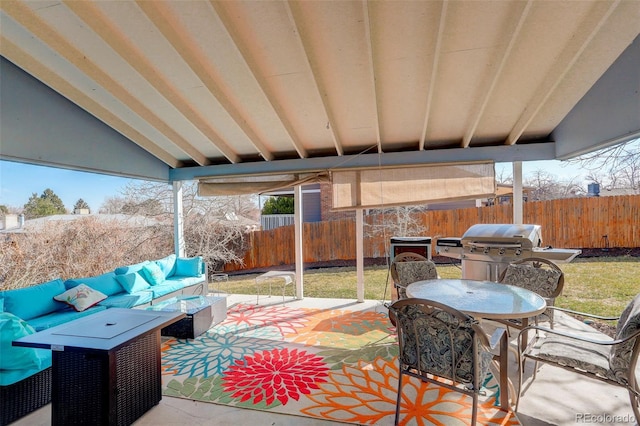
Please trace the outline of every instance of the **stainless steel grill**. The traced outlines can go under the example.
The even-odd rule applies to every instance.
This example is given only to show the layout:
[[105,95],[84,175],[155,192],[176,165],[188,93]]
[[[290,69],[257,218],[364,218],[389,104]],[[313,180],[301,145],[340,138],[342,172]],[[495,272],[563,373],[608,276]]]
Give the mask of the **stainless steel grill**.
[[547,259],[557,263],[569,262],[581,253],[581,250],[569,249],[562,249],[542,246],[541,225],[493,224],[477,224],[469,228],[461,238],[439,238],[436,243],[436,252],[440,255],[462,260],[462,277],[466,279],[488,280],[495,281],[511,262],[519,259],[531,257],[538,257]]

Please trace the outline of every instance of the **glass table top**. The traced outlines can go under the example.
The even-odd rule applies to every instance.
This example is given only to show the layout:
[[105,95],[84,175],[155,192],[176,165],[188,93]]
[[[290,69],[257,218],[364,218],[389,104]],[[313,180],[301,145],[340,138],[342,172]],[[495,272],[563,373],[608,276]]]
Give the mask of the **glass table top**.
[[545,299],[533,292],[519,287],[488,281],[483,281],[460,279],[435,279],[415,282],[407,286],[407,295],[411,297],[432,300],[452,307],[470,315],[490,319],[516,319],[535,316],[543,312],[546,308]]
[[222,299],[222,297],[188,295],[190,296],[179,296],[170,298],[159,303],[145,308],[148,310],[157,311],[174,312],[176,311],[185,313],[191,315],[196,313]]

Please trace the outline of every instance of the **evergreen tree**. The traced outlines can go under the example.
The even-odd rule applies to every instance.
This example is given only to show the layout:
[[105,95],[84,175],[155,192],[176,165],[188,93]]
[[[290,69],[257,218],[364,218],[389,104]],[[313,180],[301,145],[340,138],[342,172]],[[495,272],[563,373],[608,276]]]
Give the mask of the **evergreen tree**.
[[281,214],[294,214],[294,201],[293,197],[270,197],[265,203],[262,209],[262,215]]
[[37,193],[33,193],[29,200],[24,206],[24,211],[25,219],[29,219],[67,213],[67,211],[62,201],[52,190],[47,188],[38,198]]

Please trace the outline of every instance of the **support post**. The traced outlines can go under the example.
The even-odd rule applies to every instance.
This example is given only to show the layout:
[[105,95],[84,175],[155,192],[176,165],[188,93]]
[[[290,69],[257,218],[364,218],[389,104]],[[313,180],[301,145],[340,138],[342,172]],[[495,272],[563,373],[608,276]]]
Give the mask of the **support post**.
[[303,213],[302,186],[298,185],[294,187],[294,214],[295,264],[296,286],[296,299],[303,299],[304,295],[303,291],[304,287],[303,276],[304,261],[303,250]]
[[182,181],[174,181],[172,185],[173,192],[174,214],[174,250],[177,257],[185,257],[186,249],[185,250],[184,229],[183,204],[183,196]]
[[523,224],[523,196],[522,173],[522,161],[513,162],[513,224]]
[[364,249],[363,236],[364,232],[363,215],[364,217],[363,209],[359,208],[356,211],[356,255],[357,289],[357,302],[364,302],[364,264],[363,260],[364,256]]

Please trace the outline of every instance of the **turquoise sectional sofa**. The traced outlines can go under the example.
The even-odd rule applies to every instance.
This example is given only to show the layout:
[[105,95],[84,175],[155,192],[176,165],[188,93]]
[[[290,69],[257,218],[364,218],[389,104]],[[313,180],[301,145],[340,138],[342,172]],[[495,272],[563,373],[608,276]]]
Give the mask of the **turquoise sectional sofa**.
[[12,341],[23,336],[71,321],[112,307],[125,308],[142,308],[178,295],[199,295],[207,293],[206,266],[201,257],[180,258],[171,255],[154,261],[147,261],[117,268],[113,271],[96,276],[65,280],[57,279],[28,287],[0,292],[0,349],[2,353],[0,360],[0,426],[8,423],[47,403],[50,399],[50,389],[48,396],[39,397],[40,402],[25,410],[24,396],[19,389],[24,389],[29,393],[29,379],[37,377],[40,381],[51,365],[51,351],[16,347],[12,346]]

